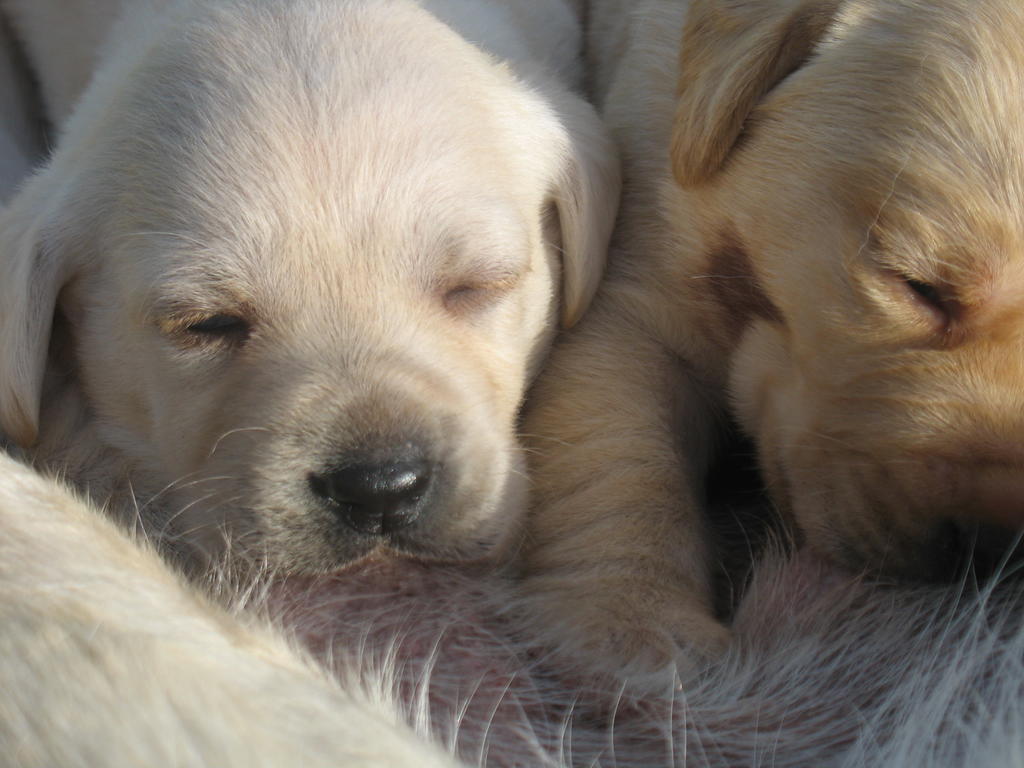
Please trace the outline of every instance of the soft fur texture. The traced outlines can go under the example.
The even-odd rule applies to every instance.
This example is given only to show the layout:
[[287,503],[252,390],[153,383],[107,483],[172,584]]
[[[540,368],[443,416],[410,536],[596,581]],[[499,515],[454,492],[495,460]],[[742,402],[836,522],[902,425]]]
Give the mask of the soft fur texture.
[[[559,322],[573,324],[587,306],[600,275],[618,196],[617,158],[594,111],[573,91],[581,77],[579,10],[564,0],[499,2],[372,0],[132,1],[106,4],[4,0],[33,58],[52,118],[60,125],[55,153],[0,217],[0,430],[42,465],[58,469],[94,498],[160,532],[198,566],[227,557],[296,572],[328,572],[381,548],[437,560],[501,559],[518,541],[526,485],[516,427],[519,405]],[[367,517],[351,490],[414,474],[409,504]],[[91,61],[96,75],[81,89]]]
[[[618,689],[593,691],[542,650],[552,637],[537,637],[537,626],[522,624],[516,596],[499,579],[387,561],[325,582],[299,578],[254,583],[248,592],[227,581],[212,584],[219,599],[239,608],[228,613],[166,568],[145,541],[134,540],[59,486],[0,456],[0,765],[16,767],[174,765],[449,766],[443,751],[455,748],[473,765],[692,766],[1003,766],[1024,764],[1024,639],[1019,584],[979,590],[969,581],[948,589],[892,588],[866,583],[804,553],[792,561],[767,561],[759,567],[732,624],[734,643],[723,659],[678,689],[674,674],[649,679],[650,697],[611,704]],[[301,641],[336,672],[340,687],[309,662],[295,641]],[[673,20],[647,10],[647,23],[671,35]],[[414,736],[402,720],[442,745],[441,753]],[[623,584],[614,587],[624,601],[646,599]]]
[[655,671],[666,662],[694,668],[723,650],[728,633],[712,614],[710,566],[715,560],[704,519],[703,478],[733,416],[755,440],[767,484],[779,509],[817,551],[857,567],[867,564],[899,577],[951,578],[970,556],[980,572],[994,567],[1024,522],[1022,433],[1021,188],[1024,135],[1015,116],[1024,104],[1024,8],[1014,0],[650,0],[596,0],[591,6],[595,88],[624,155],[625,195],[605,286],[584,322],[566,336],[536,389],[524,430],[533,436],[535,509],[524,569],[535,600],[534,619],[586,667]]
[[[19,768],[63,766],[200,765],[450,766],[443,753],[457,750],[468,765],[591,766],[964,766],[1003,768],[1024,762],[1024,627],[1019,584],[979,592],[970,582],[951,589],[904,589],[867,584],[808,555],[761,565],[734,620],[735,643],[724,659],[678,691],[672,676],[646,701],[618,701],[560,678],[508,613],[516,598],[501,581],[393,564],[321,583],[270,585],[232,596],[246,611],[228,615],[170,572],[145,542],[133,542],[106,519],[51,482],[0,455],[0,723],[0,765]],[[268,612],[332,666],[343,688],[329,680],[255,614]]]
[[347,694],[281,639],[254,622],[230,616],[199,595],[165,567],[146,543],[133,542],[101,513],[91,509],[64,490],[0,453],[0,664],[0,763],[12,767],[184,765],[253,766],[262,765],[443,766],[451,763],[397,724],[393,711],[350,688]]

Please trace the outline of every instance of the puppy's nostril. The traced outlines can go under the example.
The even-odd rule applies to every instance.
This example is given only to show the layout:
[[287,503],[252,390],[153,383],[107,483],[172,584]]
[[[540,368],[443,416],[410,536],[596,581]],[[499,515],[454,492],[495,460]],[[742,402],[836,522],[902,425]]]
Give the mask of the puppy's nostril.
[[431,486],[432,466],[421,459],[382,463],[350,464],[322,474],[310,474],[310,487],[316,495],[330,502],[332,509],[347,526],[361,533],[372,535],[383,535],[402,529],[414,523],[422,511],[424,499]]

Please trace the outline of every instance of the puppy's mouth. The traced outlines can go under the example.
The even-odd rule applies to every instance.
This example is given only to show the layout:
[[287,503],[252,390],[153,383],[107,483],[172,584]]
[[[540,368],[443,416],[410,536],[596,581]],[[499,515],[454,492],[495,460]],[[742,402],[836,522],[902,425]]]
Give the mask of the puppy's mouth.
[[483,578],[495,571],[481,563],[468,564],[451,561],[432,561],[411,557],[382,547],[365,557],[327,573],[317,574],[280,574],[272,579],[272,589],[291,596],[313,595],[319,592],[339,591],[362,594],[380,593],[409,596],[433,591],[439,584],[450,578],[466,579]]

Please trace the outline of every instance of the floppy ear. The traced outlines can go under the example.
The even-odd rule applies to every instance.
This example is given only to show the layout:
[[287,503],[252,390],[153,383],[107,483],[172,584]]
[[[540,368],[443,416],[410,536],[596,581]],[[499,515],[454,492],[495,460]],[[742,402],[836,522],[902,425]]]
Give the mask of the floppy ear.
[[561,319],[563,327],[571,327],[580,319],[596,292],[604,270],[610,238],[616,219],[621,183],[618,153],[595,110],[576,96],[566,96],[560,105],[559,115],[565,122],[569,137],[552,195],[552,202],[557,212],[562,262],[562,289],[563,295]]
[[18,198],[13,207],[0,213],[0,431],[21,448],[30,447],[37,439],[43,376],[46,364],[52,320],[59,291],[66,279],[66,271],[56,252],[43,241],[40,217],[32,206],[21,205],[22,198]]
[[843,0],[693,0],[687,16],[680,53],[679,95],[673,130],[671,154],[675,177],[682,186],[692,186],[707,180],[719,170],[736,143],[751,112],[770,90],[803,65],[831,28]]

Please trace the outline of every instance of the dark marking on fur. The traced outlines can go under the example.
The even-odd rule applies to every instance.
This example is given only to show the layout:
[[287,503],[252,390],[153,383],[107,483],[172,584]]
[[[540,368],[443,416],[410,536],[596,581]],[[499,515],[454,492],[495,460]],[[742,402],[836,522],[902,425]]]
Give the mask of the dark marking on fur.
[[711,252],[708,258],[708,273],[712,292],[723,310],[724,327],[731,341],[736,341],[753,319],[760,319],[775,323],[783,323],[783,318],[779,310],[765,293],[753,269],[748,251],[737,235],[729,228],[720,233],[718,247]]

